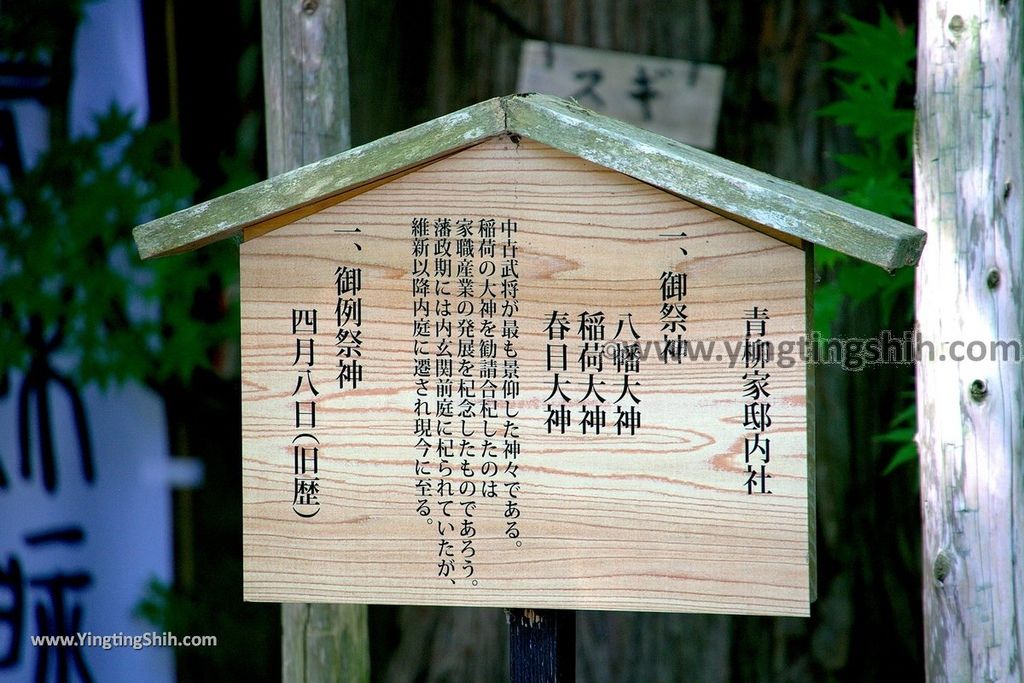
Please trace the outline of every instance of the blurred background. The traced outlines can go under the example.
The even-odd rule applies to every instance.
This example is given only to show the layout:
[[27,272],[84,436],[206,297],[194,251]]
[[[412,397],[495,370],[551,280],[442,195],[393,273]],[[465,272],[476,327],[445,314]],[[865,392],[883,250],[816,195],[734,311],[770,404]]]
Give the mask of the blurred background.
[[[222,243],[190,254],[141,263],[130,238],[133,225],[266,177],[259,1],[199,3],[170,0],[15,0],[0,3],[0,680],[75,681],[280,680],[280,607],[241,602],[241,487],[236,244]],[[755,4],[738,0],[347,0],[352,142],[355,146],[490,97],[516,92],[525,40],[716,64],[724,70],[712,150],[719,155],[909,222],[912,218],[911,144],[916,2],[769,0]],[[875,365],[868,368],[821,367],[816,397],[819,596],[809,619],[585,612],[578,613],[577,674],[585,681],[813,681],[923,678],[920,589],[920,527],[911,366]],[[497,681],[506,678],[506,625],[502,610],[373,606],[369,612],[372,676],[379,681]],[[868,338],[886,328],[899,338],[912,324],[912,271],[895,275],[818,249],[815,327],[825,335]],[[102,634],[158,632],[217,635],[215,648],[95,649],[30,647],[31,635],[81,632]]]

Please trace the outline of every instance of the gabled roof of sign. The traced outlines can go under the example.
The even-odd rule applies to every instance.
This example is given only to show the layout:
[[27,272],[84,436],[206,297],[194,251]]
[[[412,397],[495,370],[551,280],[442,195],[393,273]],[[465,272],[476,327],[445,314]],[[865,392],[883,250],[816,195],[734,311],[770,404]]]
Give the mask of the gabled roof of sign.
[[525,137],[575,155],[657,187],[746,224],[766,227],[890,269],[917,263],[926,234],[913,227],[735,163],[578,106],[573,102],[538,94],[522,94],[491,99],[137,227],[133,232],[142,258],[187,251],[240,233],[243,229],[271,222],[280,226],[344,198],[345,193],[411,169],[501,134]]

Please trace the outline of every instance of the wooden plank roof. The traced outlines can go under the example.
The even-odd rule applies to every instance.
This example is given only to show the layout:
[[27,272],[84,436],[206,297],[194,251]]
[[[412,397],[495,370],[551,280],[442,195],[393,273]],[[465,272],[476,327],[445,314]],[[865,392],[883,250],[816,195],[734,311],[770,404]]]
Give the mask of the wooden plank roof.
[[232,236],[259,224],[304,215],[355,189],[453,153],[494,136],[506,134],[528,138],[613,169],[751,226],[769,228],[892,270],[917,263],[926,233],[913,227],[578,106],[572,102],[535,93],[494,98],[137,227],[133,232],[142,258],[183,252]]

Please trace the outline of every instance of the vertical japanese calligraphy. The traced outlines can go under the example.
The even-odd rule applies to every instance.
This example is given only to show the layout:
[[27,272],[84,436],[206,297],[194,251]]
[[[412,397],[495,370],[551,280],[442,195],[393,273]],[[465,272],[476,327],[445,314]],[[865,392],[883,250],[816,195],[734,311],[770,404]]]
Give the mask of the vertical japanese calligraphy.
[[[521,515],[519,503],[518,459],[521,451],[519,430],[515,420],[520,411],[512,412],[512,401],[518,398],[520,391],[520,370],[516,342],[519,337],[519,323],[517,317],[519,310],[518,292],[519,282],[517,248],[517,222],[511,219],[503,222],[500,227],[501,258],[500,281],[501,293],[502,381],[500,396],[503,407],[501,434],[502,440],[505,479],[503,483],[506,498],[504,512],[506,537],[514,540],[520,537],[519,519]],[[521,541],[516,540],[517,547],[521,547]],[[496,471],[496,463],[490,463]]]
[[567,313],[553,310],[545,328],[547,336],[546,351],[546,371],[553,374],[551,390],[545,400],[547,433],[551,433],[557,429],[558,433],[565,434],[571,423],[571,411],[568,406],[570,399],[563,388],[561,379],[568,368],[568,349],[565,336],[570,327]]
[[318,312],[316,308],[303,308],[291,310],[291,333],[294,343],[294,356],[291,364],[296,370],[295,387],[291,394],[294,406],[294,427],[296,434],[291,441],[293,453],[293,468],[294,472],[292,510],[300,517],[313,517],[320,511],[319,490],[319,451],[320,441],[317,435],[316,411],[317,397],[321,394],[315,387],[312,374],[316,361],[316,337],[318,330]]
[[[576,424],[580,434],[597,436],[603,433],[635,435],[641,424],[640,398],[637,393],[643,351],[640,334],[635,327],[631,313],[622,313],[617,321],[614,336],[606,340],[606,319],[603,311],[583,311],[576,315],[578,342],[572,353],[578,367],[569,370],[570,347],[565,336],[570,330],[569,312],[553,310],[547,317],[543,330],[546,336],[545,359],[546,370],[550,375],[550,390],[545,399],[545,426],[548,434],[565,434]],[[575,383],[578,397],[573,398],[567,393]],[[572,418],[574,404],[579,408],[576,422]],[[613,406],[612,421],[607,418]]]
[[744,343],[742,355],[745,371],[742,376],[743,390],[744,463],[746,470],[745,488],[748,494],[771,494],[767,480],[773,477],[766,471],[771,458],[771,440],[768,435],[772,422],[769,412],[771,408],[769,386],[770,373],[766,372],[766,366],[772,355],[772,345],[765,339],[767,331],[768,309],[762,306],[754,306],[744,312]]
[[673,362],[679,364],[687,354],[687,346],[685,337],[687,316],[687,305],[683,302],[687,293],[687,273],[666,271],[661,274],[661,296],[662,300],[660,315],[662,338],[662,351],[661,355],[663,363]]
[[[313,373],[318,361],[316,340],[319,329],[318,309],[314,307],[291,309],[291,336],[294,342],[294,356],[291,364],[296,372],[295,386],[291,394],[294,406],[294,428],[296,433],[291,441],[293,460],[293,489],[292,510],[300,517],[309,518],[319,513],[321,440],[318,435],[317,407],[321,394],[314,381]],[[362,321],[362,269],[357,267],[337,266],[334,272],[334,287],[337,297],[334,309],[336,324],[335,342],[338,373],[335,378],[340,390],[355,389],[363,378],[361,329]]]
[[336,323],[335,343],[338,372],[336,379],[340,390],[356,389],[363,378],[362,353],[362,298],[360,294],[362,287],[362,268],[338,265],[335,272],[335,281],[337,296],[337,301],[335,309]]
[[503,498],[504,535],[521,547],[518,468],[520,445],[515,402],[520,392],[517,341],[519,334],[517,221],[482,218],[417,217],[411,221],[413,348],[415,471],[416,513],[437,531],[436,576],[453,584],[462,579],[479,585],[476,573],[477,510],[483,500]]

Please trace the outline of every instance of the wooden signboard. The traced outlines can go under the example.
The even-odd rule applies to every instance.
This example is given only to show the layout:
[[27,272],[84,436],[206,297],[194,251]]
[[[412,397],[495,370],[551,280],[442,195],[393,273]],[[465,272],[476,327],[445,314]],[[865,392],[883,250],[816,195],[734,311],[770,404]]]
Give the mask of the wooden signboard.
[[143,257],[170,254],[241,233],[244,594],[248,600],[498,606],[807,615],[814,592],[810,374],[800,346],[808,321],[811,244],[819,244],[891,269],[916,261],[924,239],[920,231],[549,96],[517,95],[487,101],[141,226],[134,232]]
[[767,357],[805,334],[805,252],[638,181],[534,142],[502,135],[241,245],[245,598],[253,600],[442,604],[807,615],[809,598],[806,370],[791,347],[788,362]]
[[540,92],[571,99],[582,105],[682,142],[706,149],[714,148],[726,70],[717,65],[531,40],[525,40],[522,45],[517,87],[520,92]]

